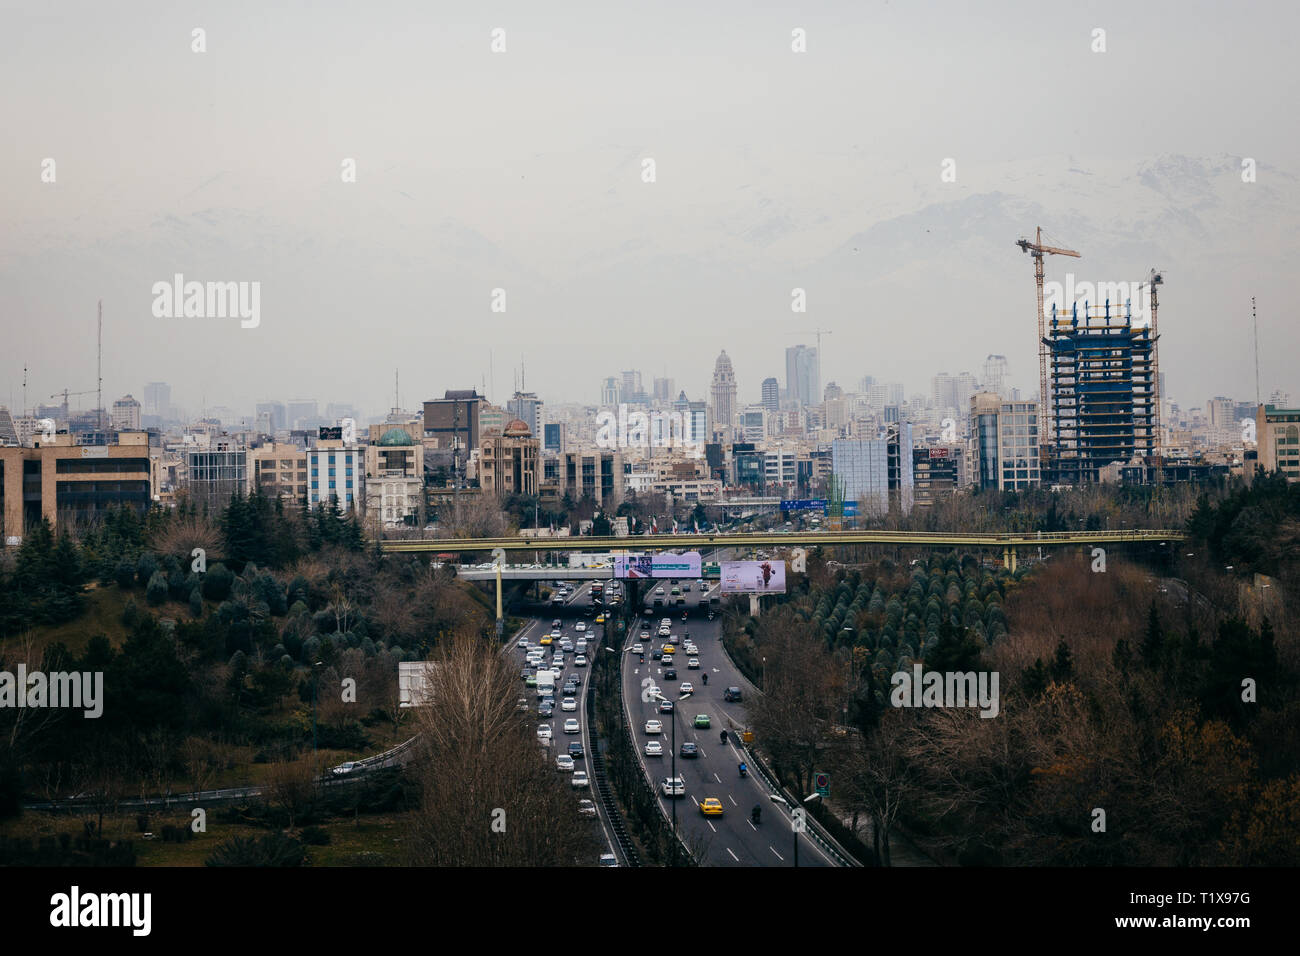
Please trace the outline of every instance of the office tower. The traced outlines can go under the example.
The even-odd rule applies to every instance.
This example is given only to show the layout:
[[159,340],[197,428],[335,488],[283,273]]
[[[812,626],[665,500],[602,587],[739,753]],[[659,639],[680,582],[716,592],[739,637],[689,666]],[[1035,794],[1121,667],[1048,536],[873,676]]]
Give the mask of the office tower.
[[834,439],[831,444],[831,472],[840,483],[845,503],[859,503],[864,516],[880,517],[888,513],[889,497],[889,449],[886,439]]
[[626,403],[639,403],[644,402],[646,398],[642,382],[641,372],[637,370],[622,371],[622,401]]
[[232,496],[237,492],[244,494],[248,491],[247,450],[234,439],[225,437],[212,440],[208,447],[187,450],[185,487],[193,504],[201,510],[205,505],[210,513],[218,513],[229,505]]
[[772,376],[762,381],[761,392],[761,404],[772,413],[778,412],[780,408],[780,392],[778,380]]
[[703,401],[689,401],[683,390],[672,404],[672,410],[680,415],[688,437],[689,441],[696,444],[709,441],[709,424],[707,403]]
[[866,375],[861,378],[858,384],[858,393],[865,394],[869,393],[871,387],[876,384],[874,376]]
[[544,453],[555,455],[562,453],[565,449],[565,423],[548,423],[543,424],[543,432],[542,449]]
[[724,349],[716,361],[711,390],[714,412],[714,430],[723,436],[724,441],[731,441],[735,421],[737,385],[731,361]]
[[819,358],[817,350],[801,344],[786,349],[787,394],[789,400],[802,406],[818,404],[821,398]]
[[478,445],[481,427],[480,416],[487,404],[486,398],[473,389],[463,390],[445,390],[443,399],[428,400],[423,403],[424,419],[424,436],[438,439],[438,449],[455,449],[458,475],[467,459],[468,451]]
[[257,425],[259,429],[269,435],[288,430],[289,424],[286,407],[283,402],[275,401],[258,403],[255,408]]
[[656,402],[667,403],[673,401],[674,385],[674,380],[671,378],[657,378],[653,379],[654,398]]
[[747,405],[740,415],[740,433],[745,442],[762,442],[767,436],[768,412],[766,406],[759,404]]
[[1040,483],[1038,405],[1032,402],[1004,402],[996,393],[978,393],[970,399],[970,430],[972,445],[973,484],[981,488],[996,488],[1002,490],[1022,490]]

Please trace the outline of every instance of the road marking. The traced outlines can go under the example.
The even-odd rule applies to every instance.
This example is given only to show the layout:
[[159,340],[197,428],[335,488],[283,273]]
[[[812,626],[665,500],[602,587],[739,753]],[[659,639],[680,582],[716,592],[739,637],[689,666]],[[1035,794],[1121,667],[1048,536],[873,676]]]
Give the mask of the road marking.
[[731,801],[733,804],[733,806],[738,806],[738,804],[734,797],[729,793],[727,796]]
[[721,784],[720,776],[715,772],[714,774],[716,782],[720,784]]
[[[692,794],[691,799],[696,803],[697,807],[699,806],[699,802],[697,798]],[[685,781],[683,777],[683,779],[683,784]]]
[[727,848],[727,851],[737,863],[739,860],[735,853],[729,848]]
[[772,847],[769,844],[769,848],[780,860],[784,861],[784,857]]
[[748,820],[750,821],[747,821],[751,827],[751,828],[755,830],[756,833],[757,829],[757,826],[751,821],[753,820]]
[[706,821],[715,834],[718,832],[716,828],[712,823],[711,821]]

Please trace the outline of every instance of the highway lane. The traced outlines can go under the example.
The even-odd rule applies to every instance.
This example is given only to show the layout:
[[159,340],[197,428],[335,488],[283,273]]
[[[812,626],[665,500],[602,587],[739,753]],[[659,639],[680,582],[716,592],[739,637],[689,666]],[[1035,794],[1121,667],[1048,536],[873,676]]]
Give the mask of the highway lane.
[[[544,720],[537,716],[538,700],[535,689],[520,682],[521,696],[526,698],[529,713],[534,717],[536,725],[549,724],[552,730],[551,742],[544,748],[548,766],[560,776],[564,773],[556,769],[555,758],[562,753],[566,753],[570,742],[580,739],[585,756],[574,760],[574,770],[584,770],[591,777],[590,755],[593,745],[590,733],[586,688],[590,666],[578,667],[574,664],[576,653],[564,654],[562,674],[556,678],[556,705],[552,717]],[[520,639],[526,639],[530,646],[537,646],[542,636],[551,633],[553,620],[560,620],[562,637],[575,642],[585,636],[589,641],[588,657],[597,650],[600,625],[594,625],[591,620],[572,614],[590,603],[589,583],[577,588],[566,600],[563,613],[548,615],[548,611],[537,612],[507,645],[507,652],[522,671],[525,654],[520,645]],[[595,805],[606,848],[601,851],[614,853],[622,866],[627,864],[612,832],[606,811],[599,798],[593,781],[587,789],[574,790],[577,797],[591,800]],[[561,709],[564,682],[572,674],[578,674],[581,681],[575,699],[577,710],[566,712]],[[580,734],[564,733],[564,723],[569,717],[579,720]],[[578,622],[585,623],[585,633],[577,630]],[[546,650],[558,645],[558,640]],[[553,580],[564,580],[559,575]]]
[[[651,609],[651,618],[639,617],[650,626],[635,628],[625,641],[624,696],[640,760],[666,814],[670,813],[669,801],[662,796],[660,781],[670,775],[672,734],[675,725],[678,749],[685,740],[696,743],[700,756],[694,759],[677,758],[676,771],[685,782],[686,796],[677,800],[677,825],[687,844],[707,866],[793,866],[793,834],[790,814],[768,799],[768,790],[757,776],[740,778],[738,768],[742,755],[731,738],[745,723],[744,704],[723,702],[726,686],[745,686],[720,647],[721,617],[708,622],[698,591],[687,594],[689,619],[681,622],[682,608]],[[674,657],[675,679],[665,679],[663,663],[654,660],[650,649],[664,643],[657,636],[660,620],[668,616],[678,652]],[[835,865],[817,844],[800,834],[799,866]],[[661,719],[663,756],[645,756],[645,721]],[[689,670],[679,642],[688,633],[698,646],[701,670]],[[699,810],[701,801],[714,796],[723,803],[723,815],[704,817]],[[652,688],[674,701],[674,714],[662,714],[649,693]],[[673,600],[669,583],[650,581],[643,599],[653,601],[655,586],[664,583],[666,600]],[[646,646],[645,663],[626,649],[639,640]],[[699,714],[710,717],[708,730],[694,728],[694,718]],[[680,682],[691,681],[695,692],[681,700]],[[761,807],[761,823],[755,827],[749,816],[755,804]],[[728,730],[728,743],[720,743],[720,730]],[[703,684],[702,674],[709,673],[708,686]],[[649,630],[650,639],[640,637],[642,630]]]

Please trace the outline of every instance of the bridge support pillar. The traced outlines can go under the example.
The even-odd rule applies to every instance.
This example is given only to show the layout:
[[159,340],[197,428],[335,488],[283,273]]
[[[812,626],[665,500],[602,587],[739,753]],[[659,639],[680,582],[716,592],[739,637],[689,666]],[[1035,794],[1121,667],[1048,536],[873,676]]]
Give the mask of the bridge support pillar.
[[1005,547],[1003,553],[1003,560],[1004,568],[1014,573],[1017,568],[1017,553],[1015,548]]
[[761,607],[760,598],[758,594],[749,594],[750,611],[750,615],[754,617],[759,616]]

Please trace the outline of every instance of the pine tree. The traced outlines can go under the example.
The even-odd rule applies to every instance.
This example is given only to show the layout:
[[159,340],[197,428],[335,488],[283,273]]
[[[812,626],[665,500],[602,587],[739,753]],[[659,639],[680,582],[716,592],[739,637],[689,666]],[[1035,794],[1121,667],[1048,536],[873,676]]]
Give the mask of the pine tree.
[[1141,657],[1146,667],[1154,669],[1161,663],[1164,655],[1164,636],[1156,604],[1152,601],[1149,611],[1148,623],[1140,650]]

